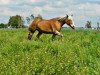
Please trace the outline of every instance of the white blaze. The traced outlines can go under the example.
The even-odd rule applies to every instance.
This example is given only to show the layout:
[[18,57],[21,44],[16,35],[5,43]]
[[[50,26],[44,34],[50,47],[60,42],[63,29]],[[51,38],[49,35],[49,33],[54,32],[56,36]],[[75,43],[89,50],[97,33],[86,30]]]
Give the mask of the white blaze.
[[72,17],[73,16],[68,16],[68,19],[72,20],[72,25],[70,25],[75,27],[74,21]]

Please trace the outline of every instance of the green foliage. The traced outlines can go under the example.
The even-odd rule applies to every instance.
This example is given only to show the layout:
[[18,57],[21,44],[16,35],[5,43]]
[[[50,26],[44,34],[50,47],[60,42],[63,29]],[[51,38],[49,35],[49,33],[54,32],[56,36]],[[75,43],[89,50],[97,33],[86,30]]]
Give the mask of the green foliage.
[[91,21],[87,21],[86,25],[84,26],[87,28],[92,28],[91,23]]
[[8,25],[14,27],[18,28],[22,28],[24,26],[23,23],[24,22],[21,16],[19,15],[15,15],[17,16],[11,16],[9,20]]
[[53,42],[52,40],[51,42],[51,35],[49,35],[45,34],[41,36],[41,40],[43,40],[43,42],[39,40],[35,41],[36,37],[35,37],[37,33],[35,33],[32,39],[33,40],[27,40],[27,35],[28,33],[26,29],[22,29],[8,30],[0,29],[0,75],[99,75],[100,73],[100,32],[93,30],[77,30],[75,31],[66,29],[62,29],[62,32],[64,36],[62,41],[58,35]]
[[99,22],[97,22],[97,30],[100,30]]
[[5,28],[7,26],[5,24],[1,23],[0,26],[0,28]]
[[27,23],[29,24],[31,20],[32,20],[36,17],[32,14],[28,17],[26,17]]
[[28,17],[26,17],[26,20],[28,24],[35,18],[41,18],[43,17],[39,14],[36,16],[33,15],[35,14],[32,14]]

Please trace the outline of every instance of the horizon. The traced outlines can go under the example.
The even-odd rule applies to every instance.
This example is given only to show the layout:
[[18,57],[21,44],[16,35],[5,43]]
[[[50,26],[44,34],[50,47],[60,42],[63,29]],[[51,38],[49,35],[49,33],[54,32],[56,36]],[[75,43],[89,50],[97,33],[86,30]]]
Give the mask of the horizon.
[[54,0],[56,1],[50,0],[51,1],[47,0],[22,0],[24,1],[19,0],[15,1],[17,0],[0,0],[0,11],[3,13],[0,13],[0,23],[7,23],[10,17],[11,16],[18,15],[22,15],[20,16],[24,17],[24,19],[32,14],[34,14],[36,16],[39,14],[41,14],[43,18],[48,19],[55,17],[61,16],[65,16],[66,14],[70,15],[73,14],[73,17],[76,27],[84,27],[87,21],[91,21],[92,22],[92,26],[95,27],[97,26],[97,22],[99,22],[100,24],[100,9],[99,11],[100,5],[100,1],[98,0],[93,0],[95,1],[89,0],[83,0],[85,1],[79,0],[81,1],[77,0]]

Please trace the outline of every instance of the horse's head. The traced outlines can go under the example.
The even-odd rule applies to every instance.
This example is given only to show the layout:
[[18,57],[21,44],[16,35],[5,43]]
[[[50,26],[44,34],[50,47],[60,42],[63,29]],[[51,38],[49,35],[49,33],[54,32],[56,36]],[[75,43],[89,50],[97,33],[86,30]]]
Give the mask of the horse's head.
[[66,17],[65,23],[71,27],[72,29],[76,29],[75,28],[74,22],[72,16],[74,15],[68,16],[70,15],[66,15],[65,19]]

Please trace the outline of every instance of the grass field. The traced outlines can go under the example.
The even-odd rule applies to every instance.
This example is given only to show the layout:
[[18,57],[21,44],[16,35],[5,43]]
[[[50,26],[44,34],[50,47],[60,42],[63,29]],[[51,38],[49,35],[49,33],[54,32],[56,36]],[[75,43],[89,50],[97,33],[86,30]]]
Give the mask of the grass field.
[[100,32],[95,30],[78,30],[74,31],[69,29],[62,29],[61,33],[63,33],[64,37],[63,36],[63,41],[61,41],[59,36],[56,37],[54,41],[50,41],[51,37],[51,35],[42,34],[41,38],[43,41],[43,42],[39,40],[35,41],[36,37],[35,38],[37,31],[34,35],[31,41],[29,40],[27,40],[27,33],[28,35],[27,29],[11,29],[13,30],[5,29],[0,29],[0,75],[100,75]]

